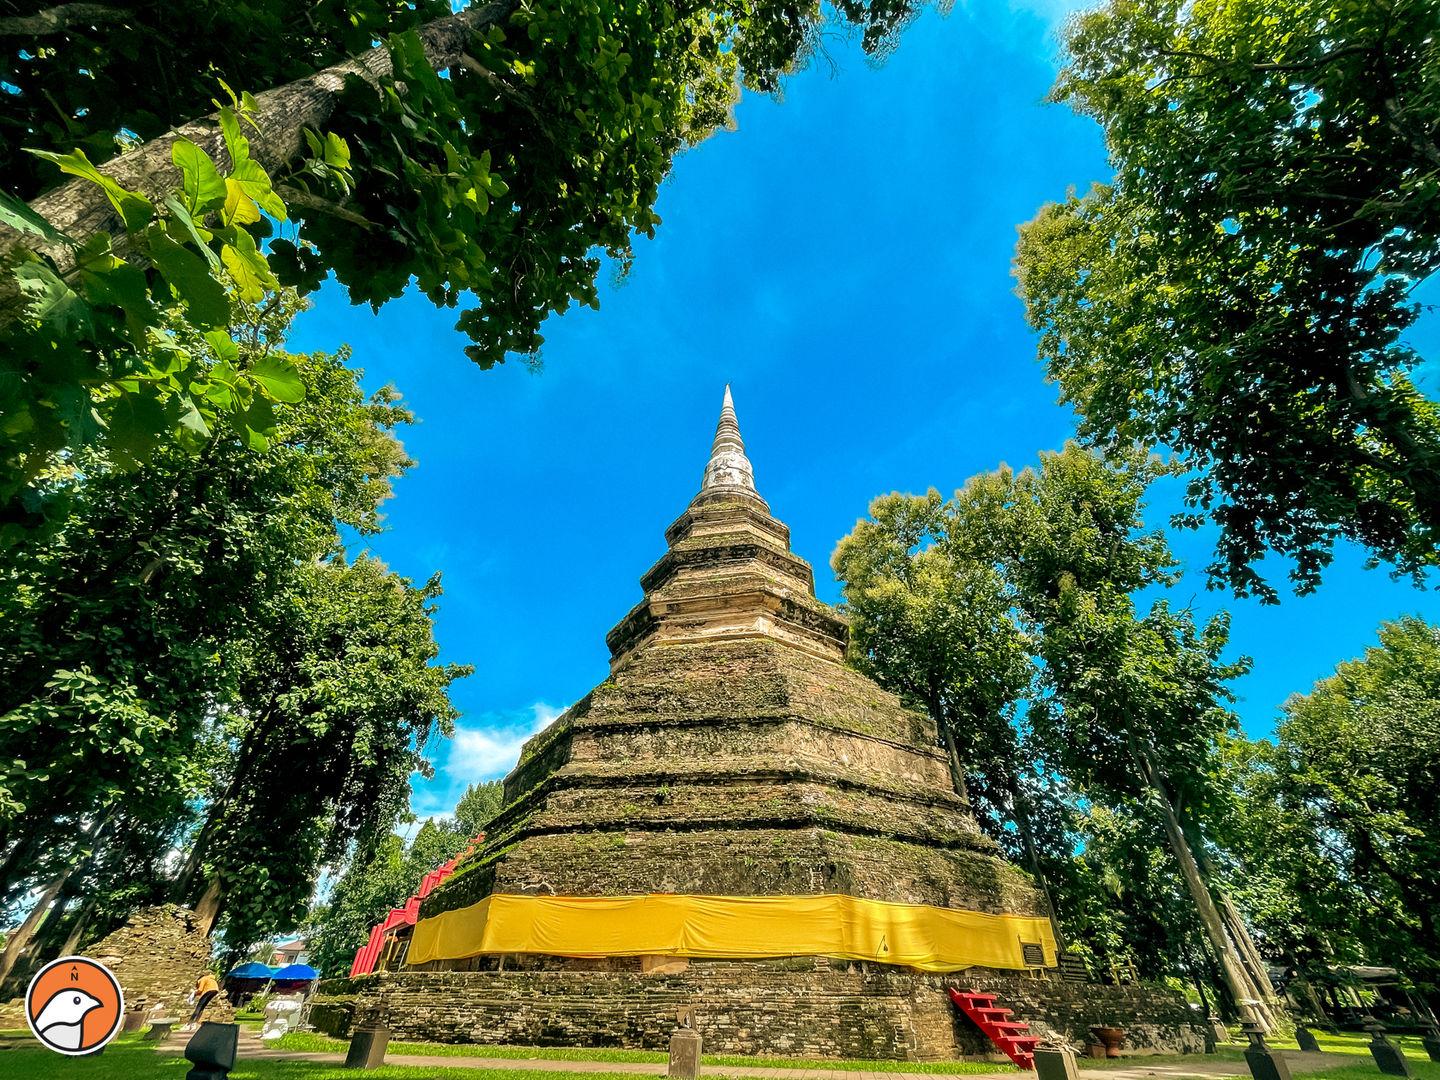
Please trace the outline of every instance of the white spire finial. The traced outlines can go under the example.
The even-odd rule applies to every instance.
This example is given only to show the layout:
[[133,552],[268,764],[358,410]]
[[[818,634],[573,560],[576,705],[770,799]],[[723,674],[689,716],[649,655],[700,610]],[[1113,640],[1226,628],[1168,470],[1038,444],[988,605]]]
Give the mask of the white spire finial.
[[702,481],[702,491],[718,488],[739,488],[755,492],[753,469],[746,455],[733,405],[730,386],[726,384],[721,412],[711,453]]

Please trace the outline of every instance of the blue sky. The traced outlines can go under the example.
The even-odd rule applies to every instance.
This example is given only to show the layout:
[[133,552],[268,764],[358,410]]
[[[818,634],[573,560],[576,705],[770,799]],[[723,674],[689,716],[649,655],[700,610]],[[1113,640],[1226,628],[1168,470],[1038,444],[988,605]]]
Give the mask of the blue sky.
[[[629,279],[603,287],[601,311],[577,310],[548,324],[541,372],[514,365],[484,373],[464,359],[453,315],[410,295],[374,315],[329,286],[296,327],[294,348],[331,348],[348,341],[370,387],[394,382],[421,420],[403,436],[419,465],[399,483],[373,551],[416,580],[442,570],[445,590],[437,625],[445,659],[477,667],[454,691],[463,715],[452,743],[436,750],[437,777],[416,787],[417,813],[447,812],[467,782],[503,775],[523,740],[608,674],[604,635],[639,598],[638,576],[663,552],[663,532],[697,490],[725,383],[730,382],[760,491],[791,528],[795,550],[814,565],[821,599],[838,600],[828,556],[877,493],[951,489],[1004,461],[1019,469],[1066,439],[1075,423],[1044,378],[1009,275],[1016,228],[1045,201],[1108,176],[1099,127],[1043,100],[1053,78],[1063,3],[977,2],[920,18],[883,66],[869,66],[856,46],[833,42],[837,73],[823,62],[791,79],[782,102],[750,95],[737,106],[738,131],[718,134],[678,159],[657,207],[664,220],[654,241],[640,240]],[[1343,552],[1318,594],[1269,608],[1205,590],[1200,574],[1211,543],[1203,533],[1175,535],[1174,548],[1192,570],[1175,597],[1205,614],[1226,606],[1233,613],[1233,651],[1254,657],[1255,670],[1237,685],[1243,722],[1252,735],[1270,730],[1281,702],[1365,647],[1379,621],[1412,611],[1440,619],[1438,601]],[[1174,507],[1157,501],[1148,517],[1160,524]]]

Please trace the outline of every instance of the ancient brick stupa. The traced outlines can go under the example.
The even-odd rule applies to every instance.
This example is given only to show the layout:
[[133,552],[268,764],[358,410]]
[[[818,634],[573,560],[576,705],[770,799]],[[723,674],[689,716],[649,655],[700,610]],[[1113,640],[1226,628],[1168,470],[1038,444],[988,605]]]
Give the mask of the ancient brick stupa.
[[1055,943],[1039,890],[1025,873],[1003,860],[954,791],[930,718],[844,665],[847,622],[815,597],[811,567],[789,549],[789,533],[757,491],[728,390],[698,494],[666,533],[668,550],[640,580],[645,597],[610,631],[611,676],[526,745],[505,784],[506,810],[487,829],[486,843],[424,901],[402,971],[359,979],[359,1013],[386,1021],[398,1037],[529,1044],[666,1045],[679,1004],[693,1004],[707,1050],[923,1058],[984,1051],[983,1040],[953,1013],[943,988],[965,969],[964,984],[1062,985],[1026,976],[1055,966]]

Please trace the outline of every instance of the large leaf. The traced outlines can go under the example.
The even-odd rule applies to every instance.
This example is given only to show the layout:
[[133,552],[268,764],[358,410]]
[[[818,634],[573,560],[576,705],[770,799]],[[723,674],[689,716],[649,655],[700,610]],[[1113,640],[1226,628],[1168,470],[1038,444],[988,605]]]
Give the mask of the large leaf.
[[226,330],[212,330],[206,332],[203,336],[215,352],[218,359],[228,365],[232,365],[238,360],[239,354],[238,346]]
[[236,184],[267,213],[281,221],[287,220],[287,213],[283,201],[273,190],[269,175],[259,163],[247,158],[236,165],[228,179]]
[[277,288],[278,284],[261,253],[257,249],[253,239],[247,231],[238,228],[233,230],[234,241],[224,245],[221,252],[221,258],[235,283],[242,299],[250,303],[258,303],[269,289]]
[[305,389],[299,372],[293,364],[274,356],[266,356],[247,372],[266,392],[270,397],[279,402],[292,404],[302,401],[305,395]]
[[226,198],[226,186],[209,155],[192,141],[181,138],[172,145],[172,160],[182,174],[182,183],[185,206],[193,214],[202,215],[223,205]]
[[54,227],[49,221],[18,199],[0,191],[0,221],[18,231],[32,233],[49,242],[75,243],[71,238]]
[[129,232],[136,232],[154,217],[154,206],[142,195],[124,188],[115,180],[102,172],[88,159],[83,150],[77,149],[67,154],[31,149],[30,153],[54,163],[65,173],[89,180],[102,188],[112,205],[121,216]]
[[223,285],[212,275],[207,264],[201,257],[175,241],[161,230],[155,229],[149,235],[149,252],[155,265],[186,306],[191,320],[202,327],[222,327],[228,324],[230,313],[230,302]]
[[149,395],[122,392],[109,409],[108,422],[110,445],[138,463],[142,463],[148,459],[162,433],[168,429],[169,421],[161,404]]
[[243,225],[261,221],[261,216],[257,204],[245,191],[243,186],[233,178],[228,177],[224,180],[226,188],[226,199],[221,213],[222,221],[225,225]]
[[80,296],[45,265],[37,262],[26,262],[16,268],[15,275],[21,290],[28,300],[28,312],[43,323],[51,324],[57,334],[63,336],[87,329],[91,321],[91,309]]
[[206,235],[202,234],[198,225],[187,208],[172,196],[165,200],[165,205],[171,212],[171,220],[179,225],[213,269],[219,268],[219,260],[209,245]]

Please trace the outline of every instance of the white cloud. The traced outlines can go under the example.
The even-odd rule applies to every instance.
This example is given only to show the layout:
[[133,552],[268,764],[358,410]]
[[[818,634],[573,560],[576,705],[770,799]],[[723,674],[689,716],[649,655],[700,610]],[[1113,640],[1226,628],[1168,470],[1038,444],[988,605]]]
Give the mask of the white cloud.
[[512,713],[487,713],[469,723],[462,721],[457,723],[445,757],[436,770],[436,775],[428,781],[417,775],[412,777],[412,810],[419,818],[452,816],[455,805],[469,784],[503,777],[515,764],[525,740],[549,726],[565,709],[537,701],[527,709]]
[[455,779],[463,778],[466,783],[497,778],[508,772],[516,762],[524,742],[554,721],[564,710],[537,701],[531,708],[531,715],[523,722],[497,725],[492,722],[483,727],[470,727],[457,723],[444,771]]

